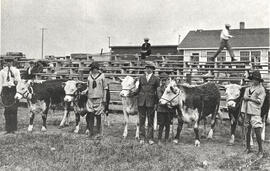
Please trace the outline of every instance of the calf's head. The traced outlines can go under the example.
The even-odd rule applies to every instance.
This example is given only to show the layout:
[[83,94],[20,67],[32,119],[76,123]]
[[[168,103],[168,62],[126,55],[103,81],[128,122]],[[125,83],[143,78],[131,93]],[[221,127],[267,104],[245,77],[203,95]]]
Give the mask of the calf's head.
[[165,90],[162,96],[159,101],[160,104],[164,105],[168,105],[168,107],[173,107],[179,105],[179,96],[183,95],[182,94],[181,91],[177,86],[176,82],[173,79],[168,85]]
[[122,89],[120,93],[120,96],[123,97],[131,96],[134,92],[135,93],[139,86],[139,81],[130,76],[126,76],[122,81],[121,85],[122,87]]
[[242,86],[235,84],[228,84],[230,85],[225,85],[224,87],[226,91],[225,92],[226,100],[226,104],[228,108],[232,108],[236,107],[236,100],[240,97],[241,93]]
[[15,99],[19,100],[24,98],[27,99],[31,99],[33,94],[32,83],[33,85],[32,81],[22,80],[20,81],[19,81],[16,87],[16,93],[14,97]]
[[64,87],[65,95],[64,100],[65,102],[69,102],[74,101],[75,97],[77,93],[84,90],[85,88],[86,90],[86,83],[70,80],[66,82],[62,85]]

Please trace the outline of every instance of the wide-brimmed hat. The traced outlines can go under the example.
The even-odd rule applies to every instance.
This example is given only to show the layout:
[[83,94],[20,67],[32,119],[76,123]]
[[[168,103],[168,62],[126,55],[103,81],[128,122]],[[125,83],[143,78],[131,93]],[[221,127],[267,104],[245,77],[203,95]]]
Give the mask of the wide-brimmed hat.
[[149,41],[149,38],[145,37],[147,38],[144,38],[144,41]]
[[95,68],[96,69],[100,69],[99,63],[95,62],[91,63],[89,66],[91,71],[92,70]]
[[146,64],[145,67],[146,68],[152,68],[150,69],[155,70],[155,66],[150,64]]
[[169,77],[169,75],[168,74],[163,72],[164,73],[162,73],[159,75],[160,79],[168,79]]
[[259,82],[263,82],[264,81],[261,77],[261,75],[259,71],[257,70],[256,70],[251,74],[252,75],[248,77],[248,79],[253,80],[258,80]]

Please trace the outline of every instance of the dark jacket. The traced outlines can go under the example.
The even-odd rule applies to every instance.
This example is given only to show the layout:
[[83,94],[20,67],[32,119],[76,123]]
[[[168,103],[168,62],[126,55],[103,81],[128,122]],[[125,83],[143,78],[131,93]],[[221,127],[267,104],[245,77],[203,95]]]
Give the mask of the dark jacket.
[[138,106],[154,107],[154,105],[158,103],[157,90],[157,89],[159,86],[159,80],[156,76],[155,77],[153,73],[148,82],[147,83],[146,75],[140,76],[139,80],[138,97]]
[[147,51],[145,53],[141,52],[141,54],[142,58],[146,56],[149,56],[151,53],[151,44],[149,43],[143,43],[141,49],[143,51]]

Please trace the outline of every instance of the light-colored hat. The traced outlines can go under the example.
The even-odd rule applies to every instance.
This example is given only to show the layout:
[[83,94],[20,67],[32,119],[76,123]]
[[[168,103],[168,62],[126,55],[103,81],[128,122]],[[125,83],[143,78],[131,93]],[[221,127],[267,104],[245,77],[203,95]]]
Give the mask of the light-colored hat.
[[231,25],[229,24],[225,24],[225,27],[231,27]]

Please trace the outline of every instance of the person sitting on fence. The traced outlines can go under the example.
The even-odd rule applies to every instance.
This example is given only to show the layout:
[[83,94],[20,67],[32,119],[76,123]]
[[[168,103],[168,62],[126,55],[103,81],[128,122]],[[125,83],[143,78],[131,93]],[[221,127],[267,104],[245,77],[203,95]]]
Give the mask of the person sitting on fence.
[[265,90],[261,83],[263,80],[259,71],[257,70],[252,73],[253,74],[247,78],[252,81],[252,85],[250,87],[246,88],[243,99],[243,103],[240,111],[246,115],[246,119],[245,123],[247,127],[246,140],[246,149],[247,153],[251,153],[250,139],[251,133],[251,129],[254,128],[258,145],[259,149],[258,152],[258,156],[262,157],[263,156],[263,152],[261,134],[263,123],[262,124],[261,112],[261,108],[263,104],[266,94]]
[[225,28],[221,31],[220,38],[220,44],[219,48],[212,58],[213,62],[218,55],[224,48],[225,46],[226,48],[229,52],[231,59],[231,61],[236,61],[235,56],[232,49],[230,44],[229,43],[229,39],[233,37],[233,36],[229,34],[230,29],[231,25],[229,24],[225,24]]
[[[158,139],[158,144],[161,144],[162,135],[164,127],[165,127],[165,143],[168,141],[170,129],[170,124],[173,116],[172,115],[171,109],[168,108],[167,105],[163,105],[159,104],[157,108],[157,121],[159,126]],[[160,77],[160,83],[161,83],[160,87],[157,88],[157,94],[159,99],[161,98],[165,90],[169,80],[169,78],[168,74],[164,73],[161,73],[159,77]]]
[[150,56],[151,52],[151,44],[147,42],[149,42],[149,38],[144,38],[144,43],[142,44],[141,51],[141,58],[140,58],[143,62],[146,58],[146,57]]

